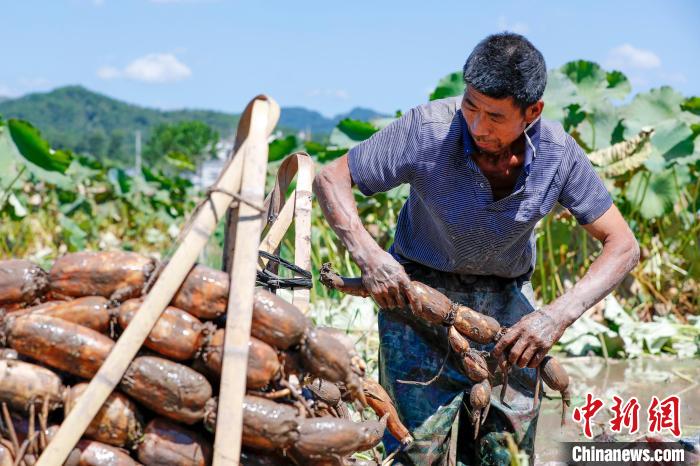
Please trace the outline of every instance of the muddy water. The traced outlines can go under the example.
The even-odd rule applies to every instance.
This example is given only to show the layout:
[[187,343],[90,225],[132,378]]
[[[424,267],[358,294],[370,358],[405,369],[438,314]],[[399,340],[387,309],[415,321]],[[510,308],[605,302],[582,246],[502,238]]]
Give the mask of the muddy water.
[[[632,360],[610,360],[608,364],[601,358],[586,358],[563,359],[564,364],[571,377],[571,388],[572,404],[567,413],[567,425],[560,428],[560,417],[561,401],[554,397],[557,393],[546,392],[554,398],[544,401],[538,425],[536,441],[536,464],[542,465],[559,460],[559,441],[585,441],[581,425],[573,422],[571,415],[574,407],[583,405],[586,393],[590,393],[604,401],[604,406],[594,418],[593,434],[610,433],[608,421],[611,417],[612,396],[616,395],[626,401],[634,396],[639,400],[639,432],[634,439],[647,432],[647,410],[652,396],[657,396],[661,400],[670,395],[678,395],[681,401],[680,413],[682,437],[697,437],[700,432],[700,359],[643,358]],[[615,434],[618,438],[625,439],[631,438]],[[667,430],[661,433],[671,438]]]

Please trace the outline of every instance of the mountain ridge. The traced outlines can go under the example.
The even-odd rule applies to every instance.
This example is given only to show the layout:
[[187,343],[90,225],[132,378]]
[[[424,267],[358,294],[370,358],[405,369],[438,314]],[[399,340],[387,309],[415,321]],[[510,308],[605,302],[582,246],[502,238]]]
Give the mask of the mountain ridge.
[[[162,110],[126,102],[91,90],[81,85],[70,85],[57,88],[47,92],[30,93],[16,98],[0,98],[0,117],[5,118],[20,118],[28,121],[38,128],[53,147],[69,149],[77,152],[90,153],[98,157],[126,161],[134,157],[134,131],[141,131],[144,144],[154,126],[163,123],[173,123],[185,120],[199,120],[217,130],[222,138],[229,138],[234,134],[240,114],[212,110],[187,108],[175,110]],[[321,139],[328,135],[341,119],[348,118],[365,120],[387,116],[371,109],[358,107],[332,117],[327,117],[316,111],[297,106],[282,108],[278,128],[286,133],[299,131],[310,132],[314,139]]]

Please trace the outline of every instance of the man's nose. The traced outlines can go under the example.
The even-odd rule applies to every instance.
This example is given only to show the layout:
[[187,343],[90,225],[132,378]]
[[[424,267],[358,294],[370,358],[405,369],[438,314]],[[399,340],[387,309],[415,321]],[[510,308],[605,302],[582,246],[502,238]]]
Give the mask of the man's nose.
[[472,137],[476,139],[489,136],[490,130],[487,124],[482,120],[480,116],[477,115],[474,120],[471,128],[470,129]]

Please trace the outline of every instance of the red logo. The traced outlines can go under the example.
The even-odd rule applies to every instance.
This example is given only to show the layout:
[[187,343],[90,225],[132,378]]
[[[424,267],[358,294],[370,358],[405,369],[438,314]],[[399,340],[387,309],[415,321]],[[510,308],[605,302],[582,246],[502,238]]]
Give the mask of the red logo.
[[637,398],[633,397],[626,403],[622,405],[623,400],[617,396],[613,396],[613,400],[615,403],[612,409],[614,416],[609,422],[612,432],[621,432],[623,426],[628,429],[630,434],[636,433],[639,429],[639,410],[640,406]]
[[[654,395],[647,410],[648,418],[648,433],[658,433],[665,429],[677,437],[681,436],[680,421],[680,400],[678,396],[672,395],[662,400]],[[620,433],[624,427],[632,434],[637,433],[639,429],[640,404],[636,397],[632,397],[626,402],[616,394],[613,398],[614,405],[610,408],[614,416],[609,420],[610,431]],[[591,426],[592,419],[600,410],[604,404],[602,400],[587,392],[585,405],[574,409],[572,417],[575,422],[583,425],[583,434],[589,439],[593,437]]]
[[648,410],[649,432],[659,432],[663,429],[667,429],[677,437],[681,436],[680,423],[680,400],[678,396],[672,395],[661,401],[654,395]]
[[588,393],[586,397],[586,403],[582,408],[576,407],[573,412],[573,419],[578,423],[584,422],[584,435],[588,438],[592,438],[591,424],[591,420],[599,410],[603,407],[603,403],[600,399],[594,398],[592,394]]

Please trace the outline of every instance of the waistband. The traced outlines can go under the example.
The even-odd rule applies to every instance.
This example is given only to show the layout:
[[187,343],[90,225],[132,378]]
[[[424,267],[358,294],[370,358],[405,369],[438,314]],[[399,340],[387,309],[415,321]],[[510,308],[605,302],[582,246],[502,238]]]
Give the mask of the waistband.
[[442,288],[449,291],[463,292],[472,290],[497,291],[503,291],[512,287],[520,288],[528,280],[526,275],[515,278],[509,278],[490,275],[484,275],[462,274],[437,270],[414,262],[409,262],[402,264],[406,272],[412,280],[420,281],[434,288]]

